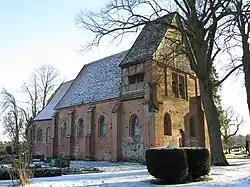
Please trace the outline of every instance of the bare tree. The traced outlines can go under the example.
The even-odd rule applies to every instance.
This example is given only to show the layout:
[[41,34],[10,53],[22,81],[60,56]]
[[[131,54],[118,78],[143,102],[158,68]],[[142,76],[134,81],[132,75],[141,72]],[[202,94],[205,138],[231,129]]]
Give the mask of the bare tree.
[[30,141],[30,146],[31,150],[33,146],[34,134],[33,120],[40,111],[46,106],[50,96],[51,96],[57,87],[60,80],[59,79],[59,75],[60,75],[57,69],[50,65],[44,65],[40,67],[39,67],[36,71],[32,73],[30,79],[22,85],[22,91],[27,94],[28,98],[26,102],[27,106],[27,107],[24,114],[26,122],[25,138],[29,143]]
[[10,93],[5,89],[3,88],[1,92],[2,102],[1,101],[2,108],[2,112],[7,112],[7,113],[4,118],[3,123],[3,127],[6,134],[8,136],[13,140],[14,144],[14,149],[17,153],[19,146],[20,138],[23,132],[24,128],[24,110],[18,106],[18,104],[16,98]]
[[46,105],[50,95],[53,93],[58,85],[59,81],[59,72],[53,66],[49,65],[44,65],[37,69],[37,70],[34,75],[34,78],[37,78],[37,85],[39,90],[38,93],[40,93],[39,96],[41,100],[41,108],[43,109]]
[[30,117],[33,118],[38,114],[38,112],[42,110],[46,105],[49,98],[57,87],[59,82],[59,72],[53,66],[49,65],[44,65],[39,68],[33,73],[32,73],[30,78],[28,82],[24,82],[23,86],[22,87],[22,91],[27,94],[29,99],[26,103],[28,104],[28,108],[30,113]]
[[230,17],[226,20],[224,31],[230,34],[226,35],[227,40],[232,42],[231,43],[231,48],[232,48],[242,52],[241,53],[237,52],[241,55],[239,58],[239,55],[235,55],[234,59],[238,61],[240,61],[240,65],[243,66],[243,70],[245,77],[245,85],[247,96],[247,100],[249,112],[250,114],[250,62],[249,64],[250,58],[250,46],[249,42],[250,38],[250,1],[248,0],[230,0],[230,4],[227,8],[230,13]]
[[[212,163],[216,165],[228,165],[223,152],[220,131],[220,123],[217,110],[212,97],[212,90],[214,85],[211,80],[211,74],[213,63],[221,49],[217,47],[218,28],[221,21],[227,13],[227,7],[229,3],[228,1],[218,0],[179,0],[169,1],[164,6],[163,1],[157,0],[147,1],[149,0],[136,0],[132,1],[128,0],[115,0],[109,4],[98,13],[89,12],[85,13],[82,10],[76,18],[77,24],[81,27],[94,33],[96,35],[91,42],[86,46],[89,47],[99,45],[101,39],[107,35],[111,35],[115,39],[122,39],[125,34],[133,32],[137,32],[139,27],[145,24],[154,22],[151,20],[153,20],[174,11],[174,10],[178,12],[178,17],[181,24],[177,25],[171,24],[169,26],[179,31],[184,39],[185,47],[178,50],[188,58],[191,68],[195,73],[199,80],[200,91],[208,126],[210,141],[210,145],[212,156]],[[142,7],[146,11],[142,11]]]
[[244,122],[243,118],[238,114],[236,114],[234,110],[230,107],[225,110],[221,110],[220,120],[221,124],[221,134],[223,139],[224,145],[226,145],[229,149],[229,142],[230,138],[236,135],[239,130],[240,127]]

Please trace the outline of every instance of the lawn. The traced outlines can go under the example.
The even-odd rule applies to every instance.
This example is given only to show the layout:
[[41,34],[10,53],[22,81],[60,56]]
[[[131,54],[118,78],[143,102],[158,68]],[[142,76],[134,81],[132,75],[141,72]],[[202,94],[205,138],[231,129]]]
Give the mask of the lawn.
[[250,159],[250,155],[248,154],[225,154],[226,158],[229,159]]
[[[78,164],[85,165],[93,166],[93,164],[101,169],[101,168],[105,171],[101,173],[97,173],[74,175],[68,175],[56,177],[44,178],[35,178],[30,180],[31,184],[26,186],[33,187],[44,187],[49,186],[54,187],[73,186],[77,187],[88,186],[94,187],[99,186],[117,186],[130,187],[137,186],[141,187],[146,186],[160,186],[154,183],[155,179],[148,173],[146,167],[138,164],[131,163],[119,163],[119,164],[107,162],[83,162],[75,164],[75,168]],[[202,182],[188,183],[187,184],[171,185],[172,186],[184,186],[191,187],[195,186],[208,187],[212,186],[219,187],[233,187],[237,186],[242,187],[250,186],[250,159],[228,159],[231,166],[223,167],[218,166],[212,167],[210,174],[208,178],[213,180],[207,180]],[[11,181],[0,181],[0,186],[7,186],[11,184]],[[161,185],[164,186],[169,186],[167,185]]]

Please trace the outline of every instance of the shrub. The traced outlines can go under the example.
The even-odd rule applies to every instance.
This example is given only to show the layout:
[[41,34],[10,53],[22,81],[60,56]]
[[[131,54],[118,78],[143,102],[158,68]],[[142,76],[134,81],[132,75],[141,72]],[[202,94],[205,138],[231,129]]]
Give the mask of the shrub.
[[207,148],[197,147],[184,147],[186,148],[182,148],[186,151],[188,160],[188,169],[189,175],[193,178],[191,179],[196,179],[202,176],[208,175],[210,171],[210,168],[211,164],[210,159],[209,152]]
[[184,149],[176,148],[151,148],[153,149],[148,149],[146,152],[146,159],[148,172],[153,176],[160,179],[169,184],[180,183],[185,181],[188,175],[188,167],[186,151]]
[[63,168],[71,166],[70,165],[70,160],[68,159],[55,159],[55,166],[58,167]]
[[33,172],[33,177],[37,177],[35,178],[42,177],[46,177],[61,176],[62,174],[61,169],[55,168],[35,168]]
[[6,152],[9,154],[13,153],[12,152],[12,147],[11,146],[7,146],[6,148]]
[[10,180],[11,178],[9,172],[6,168],[0,168],[0,180]]
[[18,177],[17,172],[15,170],[8,168],[0,168],[0,180],[4,180],[17,179]]

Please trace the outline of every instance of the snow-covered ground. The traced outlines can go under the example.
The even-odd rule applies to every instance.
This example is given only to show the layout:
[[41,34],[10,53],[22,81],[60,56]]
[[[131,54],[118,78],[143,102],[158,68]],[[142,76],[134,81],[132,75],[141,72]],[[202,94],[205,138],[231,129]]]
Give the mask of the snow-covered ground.
[[[147,171],[146,167],[138,164],[131,163],[121,163],[99,162],[75,162],[71,164],[71,167],[77,167],[81,166],[88,167],[96,167],[106,172],[101,173],[97,173],[76,175],[70,175],[57,177],[43,178],[39,178],[31,179],[31,184],[27,187],[60,187],[71,186],[78,187],[87,186],[92,187],[99,186],[104,187],[108,186],[129,187],[137,186],[141,187],[146,186],[160,186],[152,183],[152,179],[154,179]],[[209,177],[213,179],[209,181],[175,185],[170,186],[184,186],[191,187],[195,186],[208,187],[212,186],[219,187],[233,187],[237,186],[242,187],[250,187],[250,159],[230,159],[229,161],[232,166],[222,167],[217,166],[212,168]],[[9,181],[0,181],[0,186],[7,186],[12,183]]]

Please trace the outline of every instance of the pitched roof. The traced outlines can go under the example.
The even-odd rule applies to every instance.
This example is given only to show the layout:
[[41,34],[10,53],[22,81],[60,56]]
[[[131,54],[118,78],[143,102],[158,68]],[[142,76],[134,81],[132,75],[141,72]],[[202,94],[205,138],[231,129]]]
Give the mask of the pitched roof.
[[34,119],[35,121],[42,120],[52,119],[52,117],[55,112],[54,108],[65,94],[71,85],[73,81],[73,80],[66,82],[61,84],[58,89],[57,89],[52,97],[46,106]]
[[60,101],[55,108],[56,109],[72,106],[76,105],[89,103],[119,97],[122,78],[121,68],[118,66],[126,55],[127,51],[126,51],[104,58],[88,64],[84,66],[76,78],[67,92]]
[[141,32],[137,38],[133,45],[120,65],[121,66],[123,67],[139,63],[148,59],[151,59],[152,56],[165,35],[175,15],[175,13],[171,13],[167,15],[157,19],[145,25]]

